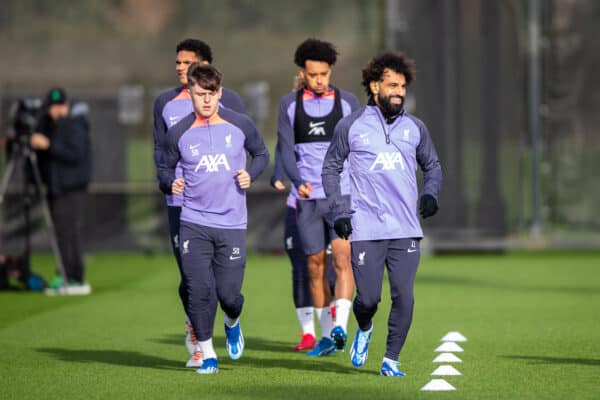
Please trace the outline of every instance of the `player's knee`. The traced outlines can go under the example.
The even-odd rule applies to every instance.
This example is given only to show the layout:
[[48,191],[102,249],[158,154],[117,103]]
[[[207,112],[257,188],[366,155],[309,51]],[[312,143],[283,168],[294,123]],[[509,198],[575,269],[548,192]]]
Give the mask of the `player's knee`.
[[337,273],[342,272],[350,272],[351,270],[351,259],[349,253],[348,255],[342,254],[343,255],[338,255],[333,258],[334,269],[335,269]]
[[319,280],[323,278],[325,273],[325,272],[323,267],[317,263],[309,263],[307,267],[308,273],[310,280]]
[[362,309],[366,311],[373,312],[377,311],[378,306],[379,301],[380,303],[380,297],[370,296],[361,296],[360,298],[357,296],[354,301],[354,309]]

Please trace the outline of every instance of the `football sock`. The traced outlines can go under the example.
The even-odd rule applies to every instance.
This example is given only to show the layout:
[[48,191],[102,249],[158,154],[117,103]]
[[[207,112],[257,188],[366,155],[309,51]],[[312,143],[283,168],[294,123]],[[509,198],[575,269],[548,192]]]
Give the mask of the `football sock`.
[[303,334],[311,334],[316,337],[315,330],[313,311],[313,307],[301,307],[296,309],[297,318],[300,324]]
[[353,303],[347,299],[339,299],[335,301],[336,312],[336,316],[335,325],[340,326],[347,332],[347,326],[351,308]]
[[329,338],[332,327],[332,323],[331,312],[329,307],[321,308],[315,308],[316,314],[320,324],[322,337],[326,337]]
[[212,337],[207,340],[198,342],[198,344],[196,347],[197,351],[199,349],[202,351],[203,355],[203,359],[216,358],[217,358],[217,356],[214,349],[212,341]]

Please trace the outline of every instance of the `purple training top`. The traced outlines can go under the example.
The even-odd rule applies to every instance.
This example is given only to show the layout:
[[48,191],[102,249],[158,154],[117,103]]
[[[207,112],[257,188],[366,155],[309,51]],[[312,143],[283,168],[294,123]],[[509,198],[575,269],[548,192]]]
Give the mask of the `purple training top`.
[[[419,238],[423,236],[417,212],[418,190],[416,172],[418,166],[422,169],[424,181],[423,194],[430,194],[437,199],[441,189],[442,171],[435,148],[425,125],[417,118],[404,112],[389,125],[376,105],[367,105],[349,116],[342,119],[336,127],[334,136],[324,161],[322,173],[323,185],[334,214],[334,220],[341,217],[351,217],[353,229],[351,241],[395,239],[406,238]],[[347,209],[341,197],[340,182],[340,174],[347,159],[350,180],[351,210]]]
[[[293,184],[292,193],[297,197],[297,187],[309,181],[313,187],[310,199],[317,199],[326,198],[322,187],[321,172],[324,157],[330,142],[326,141],[317,141],[305,143],[296,143],[294,129],[297,92],[293,92],[281,98],[278,121],[278,143],[282,166],[284,171]],[[331,113],[335,103],[334,90],[332,89],[320,96],[308,90],[304,90],[302,97],[303,105],[306,115],[314,117],[322,117]],[[346,116],[360,107],[359,100],[351,93],[340,89],[342,113]],[[319,133],[317,128],[314,133]]]
[[[160,161],[162,144],[168,129],[174,126],[186,116],[193,112],[193,106],[189,92],[186,87],[181,86],[161,93],[156,99],[154,105],[154,160],[157,168]],[[239,95],[235,92],[226,88],[223,88],[220,105],[240,113],[245,113],[245,107]],[[172,206],[181,206],[183,200],[182,196],[172,195],[166,195],[167,205]],[[176,173],[177,177],[181,177],[181,170],[178,166]],[[164,193],[166,188],[160,188]]]
[[247,152],[253,157],[247,170],[253,182],[269,163],[269,155],[262,138],[249,117],[225,108],[219,108],[218,112],[208,119],[191,114],[186,117],[167,132],[162,159],[159,165],[159,178],[161,187],[171,188],[172,183],[176,177],[175,168],[179,162],[185,183],[181,216],[181,220],[205,226],[228,229],[245,229],[247,224],[246,191],[238,187],[236,171],[246,169]]

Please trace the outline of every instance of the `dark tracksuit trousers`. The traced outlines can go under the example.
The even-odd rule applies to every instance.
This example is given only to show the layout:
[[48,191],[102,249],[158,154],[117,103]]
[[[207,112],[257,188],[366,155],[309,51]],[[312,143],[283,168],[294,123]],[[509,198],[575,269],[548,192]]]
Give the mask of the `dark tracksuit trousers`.
[[240,317],[244,301],[241,291],[245,269],[246,255],[246,229],[223,229],[204,226],[181,220],[180,227],[179,248],[181,255],[182,269],[188,292],[187,312],[198,340],[203,341],[210,339],[213,335],[213,329],[216,313],[216,298],[227,316],[233,319]]
[[419,241],[415,239],[394,239],[392,240],[360,241],[352,241],[352,266],[357,292],[353,305],[353,310],[360,329],[367,330],[372,326],[372,319],[376,312],[381,297],[384,269],[387,264],[392,304],[388,321],[388,333],[385,357],[396,360],[404,344],[412,321],[414,301],[414,282],[420,258]]
[[309,284],[309,279],[307,267],[307,259],[302,247],[300,237],[298,232],[296,210],[292,207],[287,207],[287,210],[284,227],[284,247],[292,266],[292,284],[294,304],[296,308],[307,307],[312,307],[312,301]]
[[59,249],[67,279],[79,282],[84,282],[84,269],[81,242],[81,235],[82,221],[86,194],[85,190],[72,190],[49,197],[49,206],[54,226]]
[[181,278],[178,290],[181,301],[186,315],[188,315],[187,309],[188,303],[188,290],[183,272],[179,247],[180,216],[181,212],[181,206],[167,206],[168,217],[170,238],[173,253],[176,259]]

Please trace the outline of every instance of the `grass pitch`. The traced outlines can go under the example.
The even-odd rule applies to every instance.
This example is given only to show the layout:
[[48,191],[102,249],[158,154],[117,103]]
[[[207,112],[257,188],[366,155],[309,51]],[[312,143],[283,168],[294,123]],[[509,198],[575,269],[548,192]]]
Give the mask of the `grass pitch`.
[[[347,352],[314,360],[291,350],[298,339],[299,330],[292,302],[290,268],[286,257],[250,256],[243,291],[246,297],[242,323],[247,347],[241,360],[231,361],[225,352],[221,310],[215,325],[215,342],[221,368],[217,376],[201,376],[184,367],[187,356],[183,343],[183,314],[177,295],[177,270],[170,255],[98,254],[87,258],[88,276],[95,292],[89,297],[52,297],[31,293],[0,293],[0,399],[246,399],[447,399],[598,399],[600,390],[600,253],[517,253],[500,256],[452,256],[423,258],[417,275],[415,318],[400,359],[407,378],[385,378],[377,375],[385,347],[386,323],[389,306],[389,288],[385,285],[367,363],[362,369],[352,368]],[[438,364],[432,364],[440,338],[448,331],[461,331],[468,339],[464,353],[457,353],[464,363],[454,365],[463,375],[445,379],[457,388],[457,392],[431,393],[419,392]],[[35,256],[32,268],[50,278],[53,262],[51,256]],[[352,316],[348,332],[352,337],[357,325]]]

